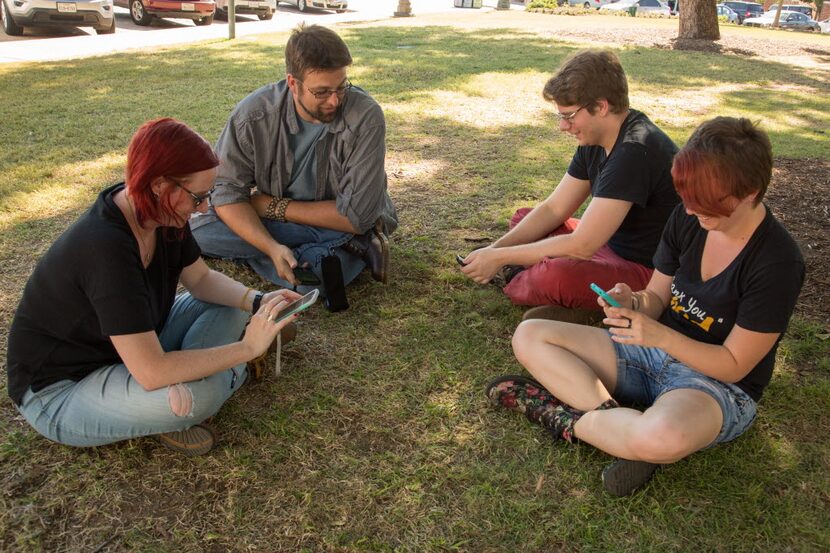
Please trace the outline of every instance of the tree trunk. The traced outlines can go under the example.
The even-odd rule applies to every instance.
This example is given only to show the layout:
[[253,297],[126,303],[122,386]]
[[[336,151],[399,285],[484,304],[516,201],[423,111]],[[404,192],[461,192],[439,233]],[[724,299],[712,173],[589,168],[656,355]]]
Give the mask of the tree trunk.
[[773,28],[777,28],[781,27],[779,22],[783,3],[783,0],[779,0],[778,6],[774,20],[772,26]]
[[678,38],[685,39],[697,39],[718,40],[720,37],[715,0],[684,0],[681,4],[679,23],[679,31]]

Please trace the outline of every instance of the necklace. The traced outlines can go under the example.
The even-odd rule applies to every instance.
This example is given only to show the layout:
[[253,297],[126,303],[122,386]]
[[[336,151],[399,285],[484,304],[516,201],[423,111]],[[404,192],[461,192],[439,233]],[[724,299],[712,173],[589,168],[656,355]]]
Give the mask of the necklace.
[[148,266],[151,258],[150,251],[145,242],[141,231],[142,229],[137,220],[137,217],[133,206],[128,195],[125,194],[125,198],[128,205],[131,216],[134,222],[127,221],[133,228],[133,222],[135,231],[145,252],[142,260],[145,267]]

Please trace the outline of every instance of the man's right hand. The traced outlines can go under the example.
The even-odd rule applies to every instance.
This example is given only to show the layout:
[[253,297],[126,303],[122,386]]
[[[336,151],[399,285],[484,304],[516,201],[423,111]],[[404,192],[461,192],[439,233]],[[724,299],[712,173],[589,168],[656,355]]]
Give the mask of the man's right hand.
[[277,244],[270,253],[270,257],[279,276],[279,277],[295,286],[298,284],[294,275],[293,270],[298,264],[291,249],[281,244]]

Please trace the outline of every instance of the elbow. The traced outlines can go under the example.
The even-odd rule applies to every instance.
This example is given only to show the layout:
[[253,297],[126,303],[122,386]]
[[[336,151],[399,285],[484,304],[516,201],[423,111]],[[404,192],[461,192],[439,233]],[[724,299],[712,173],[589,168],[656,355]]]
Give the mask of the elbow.
[[592,246],[587,244],[575,244],[575,247],[569,255],[568,257],[579,260],[587,261],[591,259],[595,254],[598,248]]
[[147,392],[154,391],[165,386],[165,384],[158,379],[154,373],[156,371],[145,370],[133,370],[128,367],[128,369],[131,375],[140,386]]

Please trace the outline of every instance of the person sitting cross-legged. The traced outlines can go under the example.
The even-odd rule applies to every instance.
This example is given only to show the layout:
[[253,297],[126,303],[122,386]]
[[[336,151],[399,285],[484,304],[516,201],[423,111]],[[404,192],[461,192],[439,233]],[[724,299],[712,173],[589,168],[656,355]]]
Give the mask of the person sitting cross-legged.
[[[606,489],[614,495],[629,494],[649,479],[658,465],[673,463],[699,450],[737,438],[748,429],[756,416],[756,406],[771,378],[777,347],[790,319],[804,279],[805,263],[795,241],[762,202],[772,174],[772,152],[768,137],[747,119],[718,117],[699,126],[673,162],[673,181],[683,202],[671,215],[654,258],[655,271],[645,289],[634,292],[626,283],[617,283],[609,293],[622,307],[612,307],[599,298],[609,330],[554,321],[528,319],[519,325],[512,340],[516,358],[534,377],[502,377],[493,382],[485,393],[495,405],[517,410],[549,430],[555,440],[583,441],[619,458],[602,473]],[[646,406],[642,412],[629,405]]]
[[191,220],[194,236],[205,255],[244,262],[263,277],[279,285],[306,292],[317,286],[324,294],[351,282],[368,265],[375,279],[385,283],[388,279],[390,257],[388,236],[397,226],[397,213],[388,194],[385,167],[385,119],[381,108],[369,94],[349,81],[347,69],[353,61],[346,43],[333,31],[318,25],[300,25],[291,35],[285,48],[285,79],[252,92],[236,106],[217,141],[216,150],[221,162],[209,211]]

